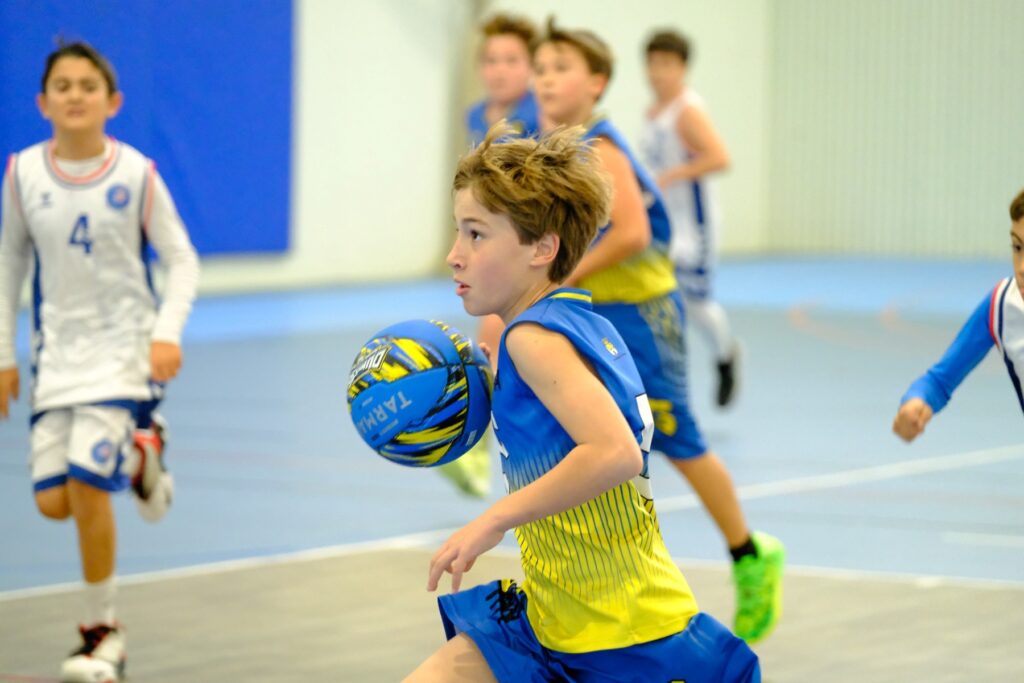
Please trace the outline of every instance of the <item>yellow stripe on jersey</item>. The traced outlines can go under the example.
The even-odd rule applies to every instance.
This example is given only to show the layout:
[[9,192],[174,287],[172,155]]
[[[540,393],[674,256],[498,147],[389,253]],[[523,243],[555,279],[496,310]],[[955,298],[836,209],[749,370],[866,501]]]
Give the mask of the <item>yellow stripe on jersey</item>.
[[577,507],[518,527],[515,532],[520,546],[525,579],[523,589],[528,595],[527,615],[541,645],[558,652],[577,653],[624,647],[651,641],[682,631],[698,609],[694,596],[680,570],[671,559],[660,534],[652,500],[644,498],[632,482],[627,482]]
[[591,290],[594,303],[639,303],[674,291],[678,287],[671,261],[666,254],[649,246],[646,250],[610,267],[585,277],[577,286]]
[[588,294],[580,292],[564,291],[552,295],[548,298],[555,299],[568,299],[584,301],[588,303],[592,301],[592,297]]

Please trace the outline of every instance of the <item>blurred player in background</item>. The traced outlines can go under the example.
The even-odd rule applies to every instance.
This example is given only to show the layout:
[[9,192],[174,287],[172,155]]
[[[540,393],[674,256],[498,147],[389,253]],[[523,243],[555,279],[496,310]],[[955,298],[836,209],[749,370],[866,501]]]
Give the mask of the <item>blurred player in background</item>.
[[[182,363],[180,339],[198,284],[198,258],[169,194],[152,161],[133,148],[104,134],[107,120],[116,115],[123,101],[112,66],[98,51],[84,43],[65,44],[47,57],[37,105],[52,127],[53,137],[9,157],[4,174],[0,231],[0,418],[9,416],[9,402],[18,398],[20,385],[14,346],[16,313],[24,277],[34,262],[30,464],[36,505],[43,516],[56,520],[75,519],[87,602],[80,628],[82,643],[63,663],[62,680],[72,682],[121,680],[125,663],[125,635],[116,617],[116,530],[111,494],[131,486],[143,516],[152,522],[162,517],[171,502],[172,480],[163,465],[164,428],[153,412],[161,396],[163,384],[175,377]],[[162,305],[158,305],[151,282],[147,250],[152,244],[169,271]]]
[[647,75],[656,101],[648,110],[642,145],[645,163],[655,175],[672,223],[671,258],[675,266],[688,317],[707,338],[715,353],[718,383],[715,398],[718,407],[728,406],[735,398],[739,379],[739,346],[732,332],[724,309],[713,297],[713,282],[720,225],[720,216],[713,176],[727,168],[730,162],[729,154],[707,111],[702,98],[686,82],[691,46],[685,37],[673,30],[654,33],[646,45]]
[[1010,236],[1013,268],[1013,276],[1001,280],[992,291],[984,296],[941,359],[913,383],[903,397],[893,424],[893,431],[909,443],[922,433],[933,415],[944,408],[959,385],[987,354],[994,344],[1000,353],[1007,370],[1019,404],[1024,411],[1024,394],[1021,383],[1024,372],[1024,189],[1013,200],[1009,209],[1011,224]]
[[766,636],[777,622],[781,609],[784,548],[777,538],[748,529],[732,480],[723,462],[708,449],[688,406],[684,310],[668,251],[672,230],[658,187],[634,157],[624,137],[609,120],[595,113],[596,104],[607,88],[613,70],[613,57],[607,45],[590,31],[555,28],[553,19],[534,50],[535,85],[543,116],[554,125],[584,125],[603,167],[612,177],[613,190],[609,224],[583,258],[567,282],[592,291],[595,311],[610,320],[624,339],[640,371],[654,412],[656,431],[651,450],[662,452],[689,482],[721,531],[733,560],[733,575],[737,592],[736,634],[752,643]]
[[[536,28],[527,18],[497,13],[481,26],[483,41],[479,61],[479,76],[485,92],[485,97],[469,109],[466,115],[466,126],[471,144],[478,144],[492,126],[504,118],[515,135],[534,136],[539,130],[538,109],[531,85],[532,71],[530,53],[530,46],[536,35]],[[471,451],[455,461],[439,468],[439,472],[451,481],[461,491],[473,497],[485,498],[491,490],[491,475],[488,445],[489,440],[485,435]],[[495,349],[503,326],[497,316],[485,316],[480,319],[477,342]]]
[[[459,163],[453,185],[457,238],[447,258],[466,311],[474,315],[495,314],[508,326],[495,353],[501,356],[491,412],[510,494],[451,536],[432,558],[427,589],[435,591],[444,572],[451,573],[453,594],[438,598],[448,641],[405,680],[409,683],[452,681],[686,681],[690,683],[761,681],[758,660],[748,647],[709,615],[699,612],[691,590],[662,541],[646,475],[646,456],[653,432],[653,418],[638,370],[616,328],[592,310],[588,292],[561,286],[608,217],[610,188],[592,149],[580,140],[581,128],[561,130],[543,138],[509,140],[500,126]],[[496,581],[458,593],[463,573],[514,528],[525,578],[521,588],[511,581]]]

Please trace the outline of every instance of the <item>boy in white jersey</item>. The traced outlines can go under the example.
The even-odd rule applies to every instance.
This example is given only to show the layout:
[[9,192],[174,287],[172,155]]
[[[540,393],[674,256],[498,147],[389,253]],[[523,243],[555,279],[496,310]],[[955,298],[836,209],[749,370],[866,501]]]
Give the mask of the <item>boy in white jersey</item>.
[[712,292],[720,218],[712,176],[728,168],[729,154],[705,108],[702,98],[685,83],[691,46],[685,37],[674,31],[663,31],[653,35],[646,45],[647,73],[656,101],[648,110],[642,145],[645,163],[655,175],[663,194],[672,223],[673,235],[670,254],[675,266],[688,317],[704,334],[714,348],[718,375],[716,402],[721,408],[729,405],[735,397],[738,384],[738,346],[724,309],[713,297]]
[[[531,88],[531,75],[530,46],[536,34],[535,26],[527,18],[506,14],[495,14],[480,27],[483,39],[479,60],[479,76],[486,95],[466,111],[466,123],[468,138],[473,145],[478,144],[493,125],[502,119],[506,120],[516,135],[532,136],[538,134],[539,128],[537,104]],[[459,490],[473,497],[485,498],[491,491],[491,473],[488,444],[489,438],[485,435],[470,451],[458,459],[439,468],[438,472],[454,483]],[[496,349],[502,326],[497,316],[485,316],[480,319],[477,337],[480,343]]]
[[[122,100],[112,66],[87,43],[66,44],[48,56],[37,101],[41,114],[52,123],[53,138],[10,156],[4,174],[0,231],[0,418],[7,418],[9,401],[18,398],[20,384],[14,349],[14,323],[22,284],[30,263],[34,263],[30,462],[37,509],[48,519],[76,521],[87,605],[80,627],[83,643],[63,662],[63,682],[120,681],[125,666],[125,640],[115,613],[115,523],[110,494],[131,485],[145,519],[159,520],[170,503],[172,483],[162,464],[163,430],[152,414],[164,384],[176,375],[181,365],[180,337],[198,285],[198,259],[166,188],[151,162],[136,150],[105,135],[105,122],[119,111]],[[147,251],[152,244],[169,270],[164,302],[158,307],[151,285]]]
[[1024,393],[1021,382],[1024,371],[1024,189],[1011,202],[1009,210],[1011,221],[1010,235],[1014,276],[1002,280],[984,296],[941,359],[912,384],[904,396],[893,423],[893,431],[908,443],[923,432],[933,415],[944,408],[959,385],[995,345],[1002,356],[1020,407],[1024,412]]
[[507,327],[495,352],[500,356],[492,404],[493,425],[510,494],[450,537],[431,559],[427,588],[435,591],[444,572],[451,573],[454,592],[478,556],[497,545],[508,530],[515,529],[526,579],[521,589],[510,581],[500,581],[438,598],[448,642],[406,679],[410,683],[442,681],[560,681],[685,680],[691,683],[761,681],[757,658],[742,641],[697,608],[691,590],[663,545],[646,474],[646,455],[653,433],[653,418],[636,365],[613,325],[592,310],[587,291],[562,287],[609,214],[610,189],[593,149],[579,137],[583,129],[563,129],[541,139],[507,139],[508,127],[497,127],[459,164],[453,184],[456,239],[447,259],[465,308],[472,315],[498,314]]

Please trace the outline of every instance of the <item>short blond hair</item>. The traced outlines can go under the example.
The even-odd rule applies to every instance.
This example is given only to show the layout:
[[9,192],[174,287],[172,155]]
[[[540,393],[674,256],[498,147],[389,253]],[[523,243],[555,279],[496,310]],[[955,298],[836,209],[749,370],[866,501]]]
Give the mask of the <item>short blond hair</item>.
[[512,138],[514,130],[503,120],[490,129],[481,144],[460,159],[453,181],[453,192],[469,188],[475,199],[490,212],[508,216],[516,230],[521,244],[532,244],[550,232],[560,238],[559,250],[549,268],[548,277],[552,282],[561,283],[571,274],[595,238],[598,228],[608,222],[611,198],[611,186],[591,145],[583,139],[584,129],[580,126],[557,129],[539,138]]
[[559,44],[567,44],[581,53],[585,60],[591,73],[606,76],[607,82],[611,83],[614,67],[614,55],[607,43],[591,31],[583,29],[567,29],[556,26],[554,15],[548,18],[545,32],[532,44],[531,54],[535,54],[537,49],[546,43]]
[[1021,190],[1012,202],[1009,208],[1011,221],[1016,222],[1024,218],[1024,190]]

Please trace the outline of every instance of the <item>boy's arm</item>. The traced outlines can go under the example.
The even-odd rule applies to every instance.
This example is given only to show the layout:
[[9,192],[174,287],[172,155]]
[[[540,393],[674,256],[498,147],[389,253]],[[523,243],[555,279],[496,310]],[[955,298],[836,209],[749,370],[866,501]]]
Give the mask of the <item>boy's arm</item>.
[[587,251],[567,283],[576,283],[587,276],[606,269],[646,249],[651,239],[651,229],[639,183],[627,156],[611,142],[601,137],[593,145],[603,168],[610,176],[612,187],[612,202],[610,214],[611,226],[597,243]]
[[608,390],[565,337],[535,324],[523,323],[512,328],[505,336],[506,349],[519,374],[577,445],[560,463],[535,481],[504,498],[451,537],[432,559],[428,590],[435,589],[442,573],[451,572],[453,591],[458,589],[462,574],[471,567],[477,556],[496,545],[509,529],[570,509],[635,477],[643,468],[643,457],[632,430]]
[[0,197],[0,420],[9,415],[9,400],[19,398],[19,381],[14,343],[16,318],[22,287],[31,259],[31,244],[20,204],[14,188],[13,155],[3,178],[2,193]]
[[659,186],[664,188],[675,182],[692,180],[713,172],[725,170],[730,162],[728,150],[706,111],[700,106],[687,106],[680,113],[676,123],[677,134],[694,156],[688,162],[666,170],[658,179]]
[[148,238],[167,269],[167,277],[161,305],[152,334],[152,374],[155,381],[166,381],[174,377],[181,363],[180,352],[181,337],[197,291],[199,276],[199,264],[198,257],[166,186],[155,169],[151,167],[143,225]]
[[916,437],[924,428],[931,416],[944,408],[955,390],[985,356],[994,344],[988,321],[991,303],[990,296],[986,296],[979,304],[963,326],[941,359],[913,383],[900,401],[900,407],[893,425],[894,431],[908,442]]

